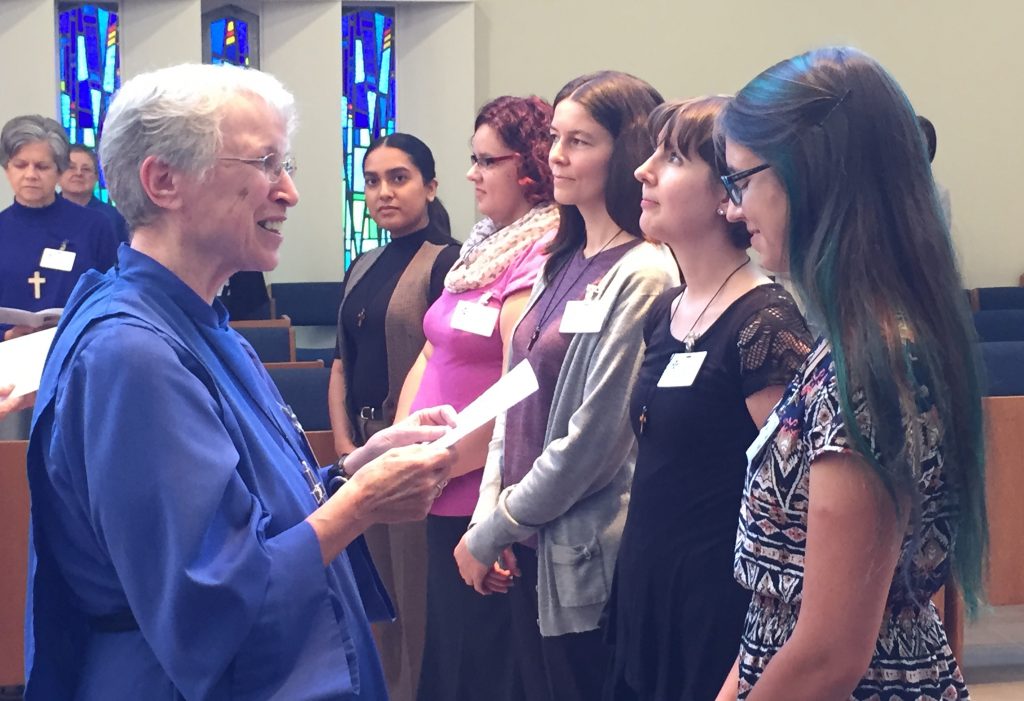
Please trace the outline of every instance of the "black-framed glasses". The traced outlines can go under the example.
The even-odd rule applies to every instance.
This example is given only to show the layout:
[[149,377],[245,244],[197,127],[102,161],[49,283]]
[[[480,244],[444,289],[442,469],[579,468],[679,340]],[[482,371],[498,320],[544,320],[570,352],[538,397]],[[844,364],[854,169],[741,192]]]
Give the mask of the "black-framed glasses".
[[291,176],[296,172],[297,166],[294,157],[290,156],[282,157],[274,152],[264,156],[255,158],[249,158],[229,156],[217,156],[218,160],[234,161],[248,164],[260,168],[264,173],[270,183],[277,183],[280,179],[283,172]]
[[758,173],[771,167],[767,162],[762,164],[742,171],[721,176],[720,179],[731,201],[737,206],[741,206],[743,194],[743,190],[739,187],[738,183]]
[[471,166],[478,166],[482,169],[488,169],[499,163],[512,159],[519,155],[518,153],[509,154],[500,156],[477,156],[475,153],[470,155]]

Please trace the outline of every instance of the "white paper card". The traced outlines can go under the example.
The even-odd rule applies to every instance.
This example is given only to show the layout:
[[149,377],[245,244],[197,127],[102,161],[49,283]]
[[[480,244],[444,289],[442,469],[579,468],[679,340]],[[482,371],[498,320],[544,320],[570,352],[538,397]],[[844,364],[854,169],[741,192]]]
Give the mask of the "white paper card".
[[598,300],[574,300],[567,302],[564,311],[559,328],[559,332],[572,334],[581,333],[597,333],[601,331],[605,319],[610,309],[610,302]]
[[671,357],[657,384],[661,388],[688,387],[692,385],[703,364],[707,355],[707,351],[686,353],[674,353]]
[[10,396],[15,398],[38,390],[46,357],[56,332],[56,327],[33,333],[0,343],[0,386],[12,384],[16,387]]
[[746,451],[747,462],[749,467],[751,463],[758,455],[766,444],[773,438],[779,427],[780,423],[779,415],[773,411],[770,415],[766,423],[762,428],[758,435]]
[[446,448],[450,447],[476,429],[485,424],[535,392],[539,389],[537,378],[527,360],[523,360],[460,412],[456,418],[456,426],[443,436],[432,443],[431,447]]
[[31,312],[21,309],[0,307],[0,323],[18,326],[26,326],[33,328],[54,325],[58,322],[63,310],[62,308],[52,308],[35,312]]
[[496,307],[491,307],[481,303],[473,303],[463,300],[458,302],[451,319],[451,327],[454,329],[489,338],[493,333],[499,317],[500,309]]
[[76,257],[76,252],[45,247],[39,264],[41,268],[51,269],[66,272],[70,272],[74,265]]

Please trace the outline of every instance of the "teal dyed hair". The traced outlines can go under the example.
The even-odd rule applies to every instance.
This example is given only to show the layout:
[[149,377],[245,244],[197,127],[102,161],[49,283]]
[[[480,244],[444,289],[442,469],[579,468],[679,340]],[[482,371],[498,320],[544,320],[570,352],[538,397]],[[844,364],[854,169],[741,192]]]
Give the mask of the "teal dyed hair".
[[[909,101],[895,80],[875,60],[852,48],[824,48],[783,61],[752,79],[726,108],[716,125],[720,145],[726,139],[748,148],[769,163],[787,191],[790,205],[788,247],[790,273],[807,305],[807,312],[831,342],[844,420],[856,447],[879,475],[892,497],[909,496],[914,532],[920,537],[920,496],[916,488],[919,442],[904,432],[909,418],[918,412],[918,387],[923,384],[941,422],[945,472],[957,505],[957,532],[952,553],[953,565],[970,611],[974,612],[980,595],[987,549],[981,383],[974,330],[947,225],[942,216],[923,136]],[[873,424],[876,458],[853,416],[852,394],[862,390]],[[901,327],[907,329],[913,344],[904,343]]]

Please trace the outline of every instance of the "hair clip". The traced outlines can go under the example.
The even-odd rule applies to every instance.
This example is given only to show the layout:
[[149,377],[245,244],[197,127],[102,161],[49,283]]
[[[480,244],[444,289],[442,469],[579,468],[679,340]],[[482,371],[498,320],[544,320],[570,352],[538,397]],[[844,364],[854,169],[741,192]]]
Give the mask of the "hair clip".
[[838,108],[848,99],[852,92],[852,89],[847,89],[845,93],[841,97],[837,98],[835,103],[823,117],[815,125],[821,127]]

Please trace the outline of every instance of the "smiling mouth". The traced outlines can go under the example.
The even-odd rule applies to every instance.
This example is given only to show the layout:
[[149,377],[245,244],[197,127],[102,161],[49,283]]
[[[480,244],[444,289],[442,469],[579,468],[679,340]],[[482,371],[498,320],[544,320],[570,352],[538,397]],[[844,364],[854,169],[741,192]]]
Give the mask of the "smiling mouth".
[[276,234],[281,235],[281,231],[284,221],[282,220],[262,220],[264,221],[257,222],[259,227]]

